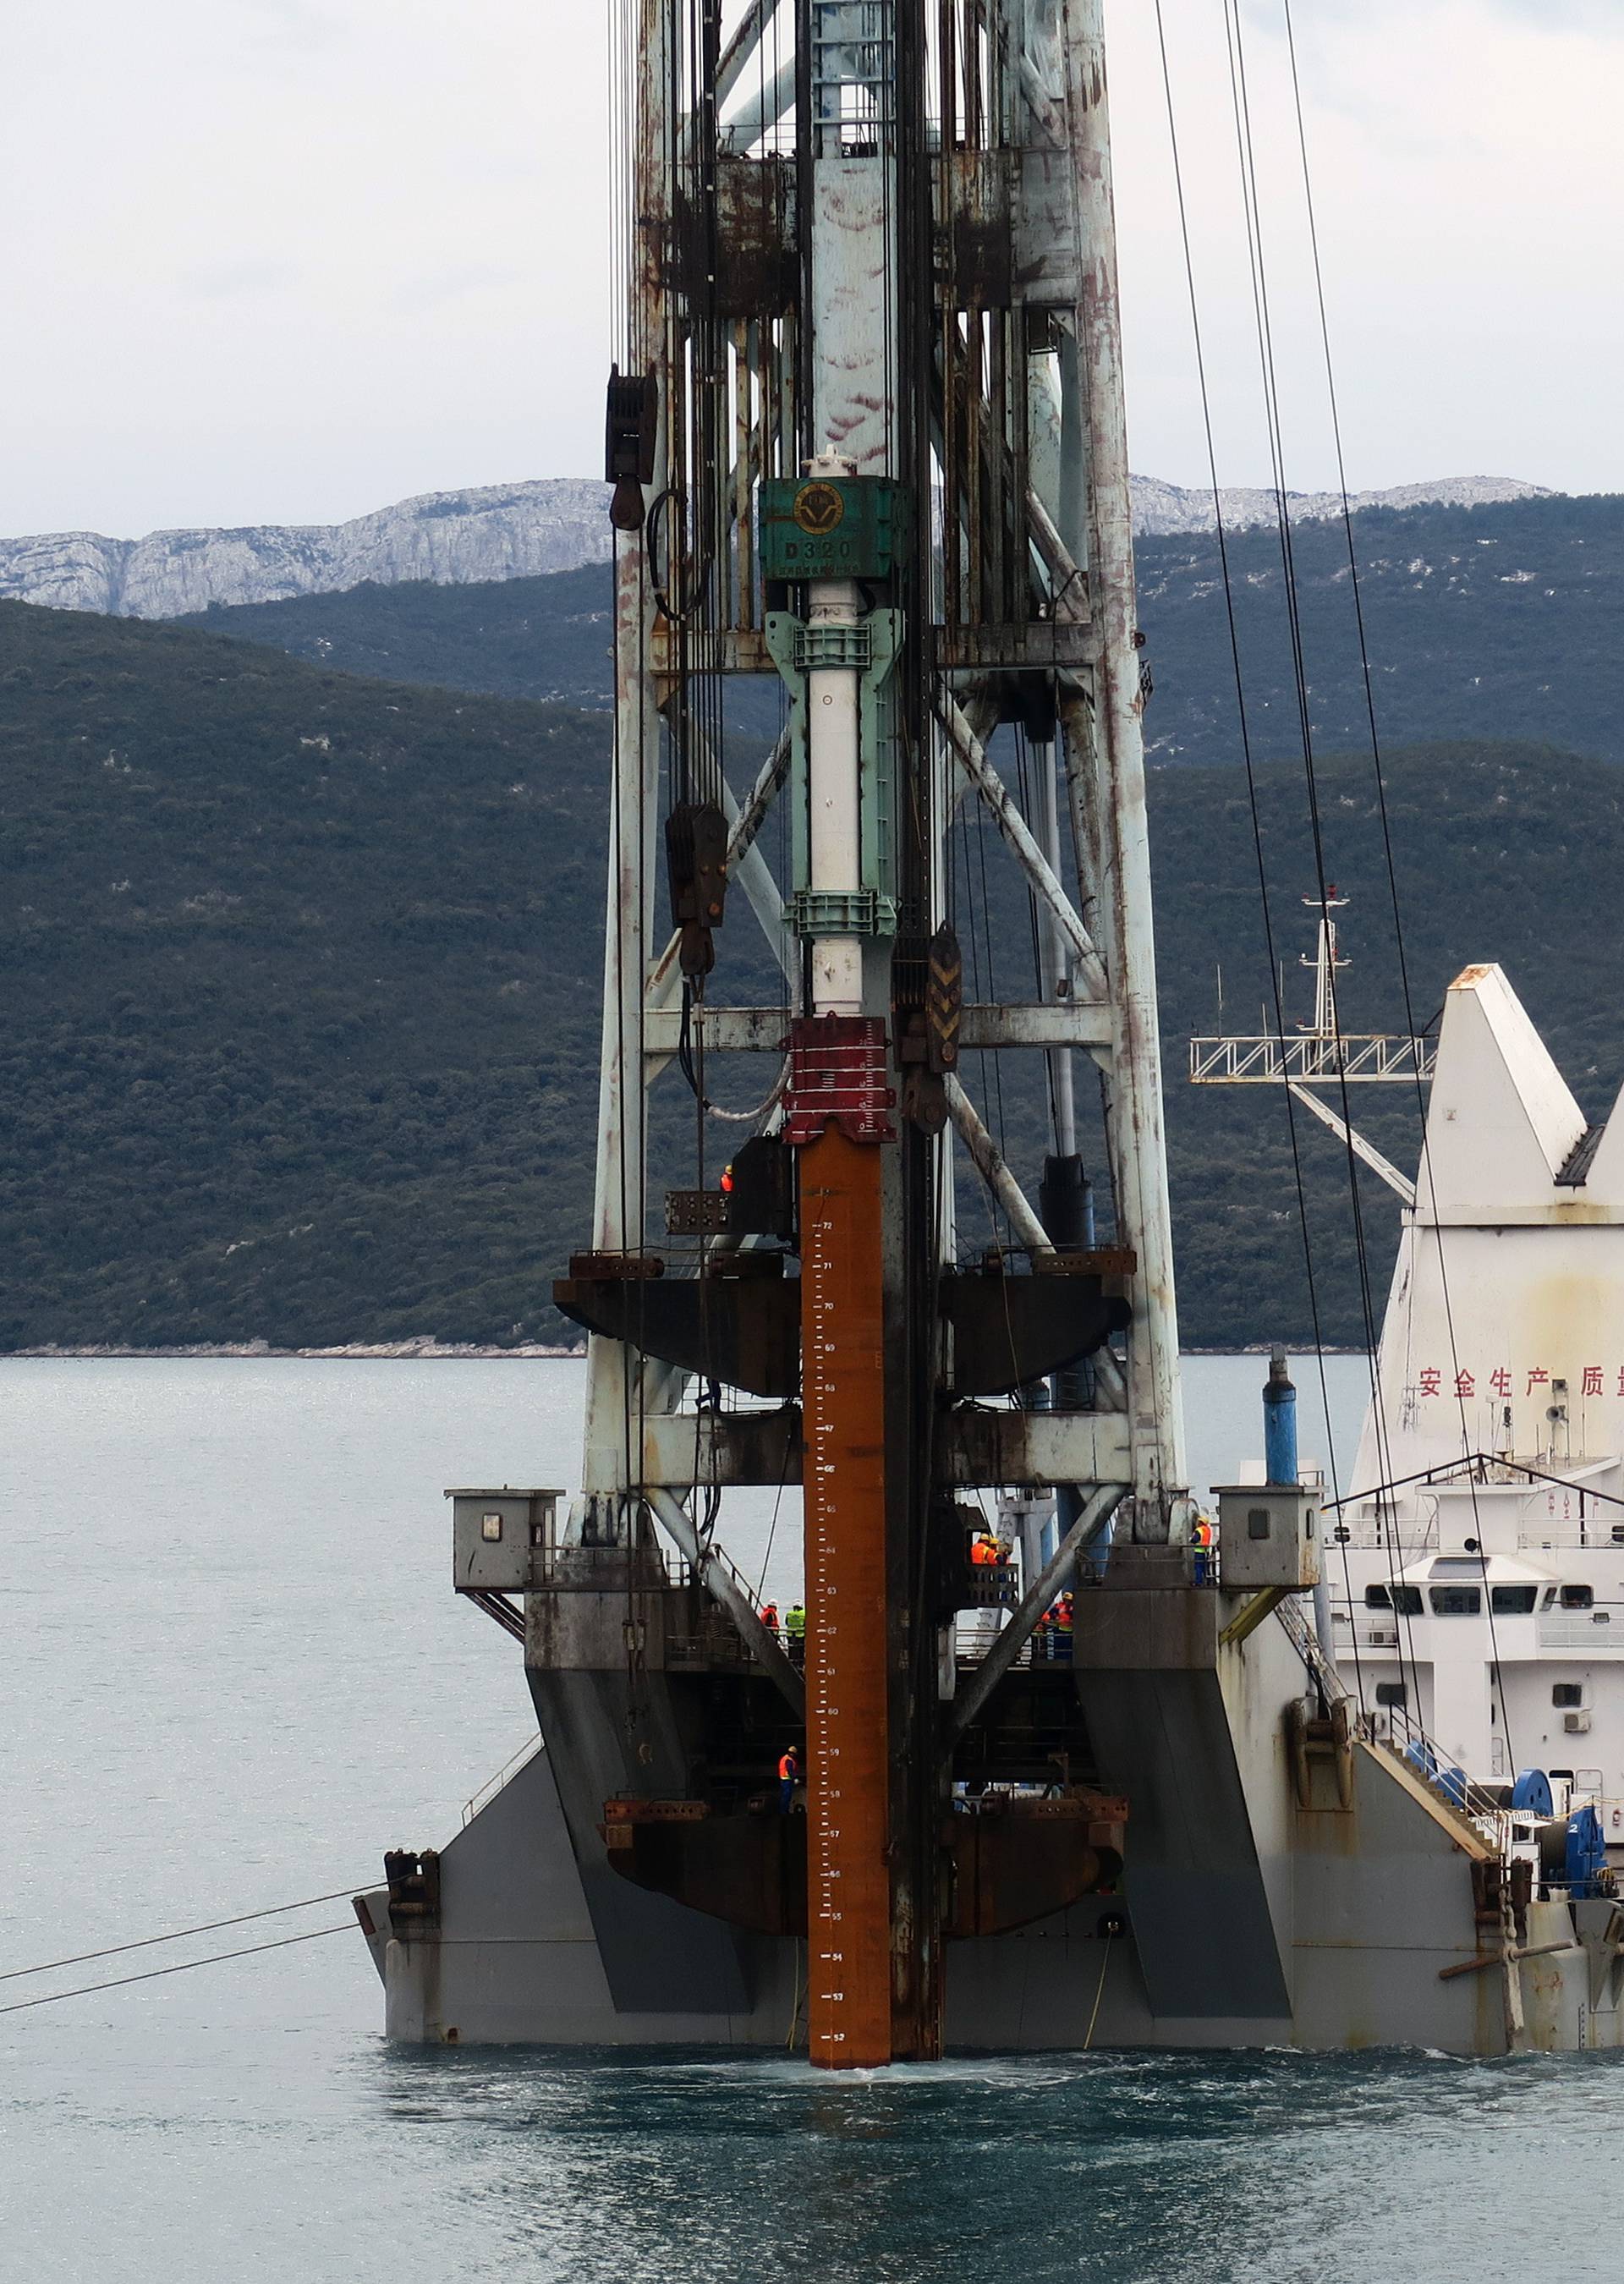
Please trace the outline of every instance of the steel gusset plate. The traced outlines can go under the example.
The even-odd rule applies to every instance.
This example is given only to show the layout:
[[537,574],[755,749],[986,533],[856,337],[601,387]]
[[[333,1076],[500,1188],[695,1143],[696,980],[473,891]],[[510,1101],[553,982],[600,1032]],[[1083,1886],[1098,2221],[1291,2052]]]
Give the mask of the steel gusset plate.
[[702,1277],[571,1278],[556,1281],[552,1295],[561,1312],[589,1331],[629,1345],[639,1353],[747,1393],[777,1399],[789,1399],[800,1392],[800,1280],[785,1279],[776,1256],[742,1256],[781,1273],[722,1274],[712,1271]]
[[953,1335],[949,1395],[963,1399],[1005,1393],[1062,1370],[1096,1351],[1113,1333],[1128,1327],[1131,1312],[1127,1300],[1105,1292],[1101,1276],[1051,1274],[1015,1276],[974,1272],[942,1277],[940,1305]]
[[954,1873],[951,1909],[944,1929],[951,1939],[994,1936],[1058,1912],[1088,1895],[1113,1887],[1121,1875],[1123,1833],[1120,1803],[1113,1804],[1104,1816],[1089,1803],[1060,1800],[1012,1802],[1007,1809],[952,1817],[949,1838]]
[[634,1883],[730,1924],[767,1935],[805,1937],[807,1931],[807,1817],[761,1811],[702,1816],[696,1819],[665,1818],[633,1808],[603,1826],[610,1866]]
[[[615,1803],[607,1806],[618,1812],[602,1826],[612,1868],[634,1883],[730,1924],[764,1935],[806,1936],[808,1818],[759,1811],[711,1815],[698,1803]],[[1061,1800],[1022,1802],[1019,1806],[951,1817],[941,1834],[953,1904],[945,1932],[957,1939],[991,1936],[1054,1914],[1120,1880],[1123,1862],[1122,1805]]]

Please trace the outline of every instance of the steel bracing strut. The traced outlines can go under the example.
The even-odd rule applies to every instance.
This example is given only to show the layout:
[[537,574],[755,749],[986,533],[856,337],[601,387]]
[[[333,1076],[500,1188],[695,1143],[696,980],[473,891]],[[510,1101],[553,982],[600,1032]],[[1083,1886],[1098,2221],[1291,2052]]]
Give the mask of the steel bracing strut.
[[[1120,1347],[1096,1346],[1088,1398],[1049,1413],[1025,1443],[1073,1504],[1046,1595],[1115,1506],[1118,1532],[1156,1543],[1188,1529],[1152,936],[1136,630],[1100,0],[632,0],[623,44],[630,64],[626,306],[609,426],[615,499],[615,729],[592,1275],[624,1314],[590,1339],[585,1450],[573,1543],[613,1546],[659,1525],[703,1568],[727,1482],[753,1479],[738,1419],[710,1400],[746,1253],[779,1247],[799,1279],[797,1403],[805,1515],[808,2032],[814,2059],[837,2067],[940,2050],[944,1889],[941,1834],[956,1739],[992,1695],[996,1673],[955,1686],[939,1557],[955,1494],[988,1481],[972,1404],[969,1300],[956,1303],[953,1188],[957,1148],[991,1185],[1035,1275],[1009,1277],[1007,1294],[1074,1272],[1098,1296],[1104,1258],[1046,1229],[963,1083],[964,1047],[1025,1049],[1046,1056],[1055,1161],[1077,1161],[1074,1072],[1086,1058],[1102,1078],[1103,1203],[1128,1323]],[[761,1130],[794,1158],[793,1231],[730,1230],[694,1202],[696,1331],[660,1349],[650,1280],[667,1277],[650,1089],[694,1052],[783,1058]],[[957,977],[948,841],[962,802],[983,804],[1030,890],[1042,941],[1036,998],[965,1007]],[[784,997],[749,1006],[723,890],[691,855],[713,832],[731,901],[745,897],[767,935]],[[783,687],[787,728],[730,786],[741,736],[720,692],[753,674]],[[1020,798],[996,753],[1007,724],[1022,725],[1033,762]],[[769,866],[763,821],[788,809],[788,870]],[[656,920],[659,870],[670,877],[675,932]]]

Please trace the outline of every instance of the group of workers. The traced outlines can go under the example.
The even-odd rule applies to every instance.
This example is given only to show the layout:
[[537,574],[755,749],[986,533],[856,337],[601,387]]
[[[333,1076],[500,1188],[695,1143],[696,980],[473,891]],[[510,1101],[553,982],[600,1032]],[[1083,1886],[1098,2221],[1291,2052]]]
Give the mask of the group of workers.
[[[775,1641],[782,1641],[793,1664],[800,1665],[805,1661],[806,1612],[803,1605],[792,1606],[781,1622],[777,1601],[769,1601],[761,1607],[761,1622]],[[803,1783],[803,1765],[800,1748],[792,1743],[780,1756],[777,1764],[777,1812],[789,1815],[797,1804],[797,1795]]]
[[[1066,1589],[1061,1592],[1033,1627],[1032,1651],[1034,1660],[1072,1662],[1074,1613],[1073,1591]],[[792,1605],[781,1619],[776,1600],[762,1607],[761,1621],[776,1642],[781,1640],[792,1663],[804,1664],[807,1618],[804,1605]],[[1193,1578],[1197,1584],[1210,1584],[1215,1574],[1216,1532],[1205,1514],[1198,1519],[1192,1534]],[[803,1765],[800,1748],[792,1744],[780,1756],[777,1765],[779,1813],[791,1813],[803,1784]],[[969,1560],[974,1568],[1009,1564],[1013,1553],[1012,1543],[983,1528],[972,1541]]]
[[800,1604],[790,1607],[781,1623],[777,1601],[769,1601],[763,1606],[761,1612],[762,1623],[775,1641],[782,1641],[792,1662],[799,1667],[804,1662],[807,1621],[805,1607]]

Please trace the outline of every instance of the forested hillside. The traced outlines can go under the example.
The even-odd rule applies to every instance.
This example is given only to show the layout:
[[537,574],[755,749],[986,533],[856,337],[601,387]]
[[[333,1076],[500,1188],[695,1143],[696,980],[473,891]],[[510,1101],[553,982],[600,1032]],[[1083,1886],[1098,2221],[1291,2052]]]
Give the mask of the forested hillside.
[[[587,1231],[594,1124],[607,724],[601,714],[360,679],[191,630],[0,604],[0,926],[9,986],[0,1082],[0,1347],[259,1340],[286,1345],[428,1335],[500,1342],[555,1333],[550,1279]],[[1619,877],[1624,869],[1624,776],[1543,747],[1457,744],[1389,755],[1390,800],[1417,1014],[1429,1016],[1467,958],[1500,958],[1596,1115],[1624,1075]],[[1306,1334],[1308,1323],[1281,1104],[1267,1092],[1193,1091],[1181,1081],[1188,1031],[1210,1027],[1220,963],[1230,1021],[1251,1029],[1266,982],[1245,779],[1230,766],[1157,769],[1152,788],[1183,1332],[1192,1344]],[[1401,1022],[1370,763],[1322,765],[1327,856],[1352,904],[1344,1007],[1350,1024]],[[1284,958],[1309,944],[1299,896],[1312,885],[1300,769],[1284,763],[1260,772],[1265,849]],[[1328,1338],[1359,1337],[1341,1160],[1317,1129],[1304,1142]],[[1030,940],[1011,872],[988,840],[994,925],[965,935],[981,988],[1021,995]],[[1028,1179],[1042,1144],[1027,1093],[1009,1059],[964,1076]],[[740,899],[725,928],[718,994],[761,992],[764,962]],[[692,1104],[672,1073],[661,1125],[690,1134]],[[1394,1216],[1376,1190],[1371,1224],[1384,1278]],[[1403,1099],[1369,1122],[1402,1156]],[[731,1072],[712,1091],[747,1101],[752,1077]]]
[[0,774],[4,811],[1,923],[9,991],[0,1080],[0,1344],[266,1339],[279,1345],[410,1334],[509,1340],[544,1319],[557,1243],[583,1222],[599,981],[589,913],[601,899],[602,718],[355,680],[167,626],[0,605]]
[[[1538,498],[1466,508],[1367,509],[1352,519],[1379,734],[1389,744],[1451,739],[1526,738],[1624,761],[1624,497]],[[610,575],[596,567],[495,585],[374,587],[212,612],[192,622],[352,672],[597,707],[609,702]],[[1153,759],[1199,763],[1238,760],[1240,750],[1230,622],[1216,540],[1182,533],[1138,541],[1140,610],[1155,687],[1146,724]],[[1339,522],[1303,521],[1292,533],[1314,734],[1326,753],[1369,743],[1346,534]],[[1229,564],[1253,749],[1259,759],[1299,756],[1300,734],[1278,536],[1253,528],[1229,539]]]
[[610,567],[596,564],[541,576],[451,586],[416,581],[393,586],[366,583],[347,591],[254,605],[221,606],[173,622],[286,651],[294,657],[349,673],[498,695],[604,708],[612,693],[613,609]]

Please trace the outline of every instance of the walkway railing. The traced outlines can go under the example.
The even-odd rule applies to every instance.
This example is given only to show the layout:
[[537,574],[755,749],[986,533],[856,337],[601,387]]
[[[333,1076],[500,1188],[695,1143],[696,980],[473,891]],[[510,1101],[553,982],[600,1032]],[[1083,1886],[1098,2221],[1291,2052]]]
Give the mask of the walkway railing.
[[544,1746],[544,1740],[538,1731],[528,1738],[494,1776],[489,1779],[464,1805],[461,1822],[465,1827]]

